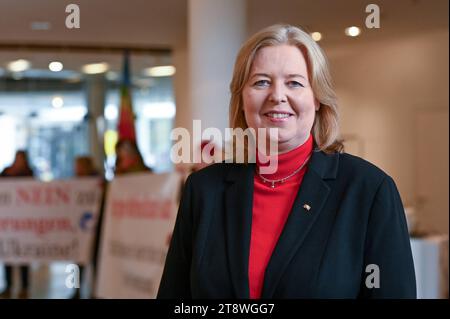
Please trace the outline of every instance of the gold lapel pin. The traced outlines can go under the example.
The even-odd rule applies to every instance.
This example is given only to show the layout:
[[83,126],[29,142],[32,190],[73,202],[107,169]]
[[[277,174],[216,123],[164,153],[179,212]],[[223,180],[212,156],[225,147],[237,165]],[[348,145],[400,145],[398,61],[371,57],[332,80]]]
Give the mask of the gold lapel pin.
[[311,206],[307,204],[304,204],[303,207],[305,210],[309,212],[311,210]]

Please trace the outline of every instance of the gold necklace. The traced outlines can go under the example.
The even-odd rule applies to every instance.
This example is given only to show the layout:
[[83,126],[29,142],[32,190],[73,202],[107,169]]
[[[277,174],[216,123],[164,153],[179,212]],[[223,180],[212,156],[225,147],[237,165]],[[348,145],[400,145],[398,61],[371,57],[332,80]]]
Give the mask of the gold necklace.
[[275,183],[281,183],[285,182],[285,181],[298,173],[306,164],[311,156],[312,155],[309,155],[302,164],[299,168],[298,168],[292,173],[286,177],[279,179],[278,179],[273,180],[263,177],[260,173],[258,169],[258,174],[261,179],[266,183],[271,183],[271,188],[274,189],[275,187]]

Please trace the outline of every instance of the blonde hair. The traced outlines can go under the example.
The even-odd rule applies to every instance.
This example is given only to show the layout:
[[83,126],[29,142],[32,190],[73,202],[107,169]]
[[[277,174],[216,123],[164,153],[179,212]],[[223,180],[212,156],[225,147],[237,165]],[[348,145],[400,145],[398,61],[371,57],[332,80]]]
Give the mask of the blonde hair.
[[339,138],[338,114],[337,99],[332,84],[327,60],[322,50],[310,36],[300,28],[288,25],[273,25],[258,32],[245,42],[241,48],[237,56],[234,68],[233,77],[230,85],[231,95],[229,116],[230,118],[230,127],[246,129],[248,127],[244,117],[242,94],[245,85],[249,78],[252,64],[258,50],[264,47],[280,45],[286,44],[295,46],[300,49],[305,58],[308,70],[310,83],[315,97],[320,104],[320,108],[316,113],[314,124],[312,129],[315,143],[318,149],[327,153],[343,152],[343,145]]

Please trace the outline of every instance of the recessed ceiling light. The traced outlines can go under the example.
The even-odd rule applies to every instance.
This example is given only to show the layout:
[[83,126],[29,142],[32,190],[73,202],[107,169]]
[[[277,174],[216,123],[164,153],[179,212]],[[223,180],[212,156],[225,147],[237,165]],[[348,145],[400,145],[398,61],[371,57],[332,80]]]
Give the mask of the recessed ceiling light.
[[61,62],[57,61],[52,61],[54,62],[50,62],[48,67],[49,67],[50,70],[54,72],[58,72],[62,70],[63,68],[63,64]]
[[357,26],[352,26],[345,29],[345,33],[347,36],[354,37],[359,36],[361,32],[360,28],[356,27]]
[[109,68],[109,66],[107,63],[103,62],[101,63],[99,63],[87,64],[82,67],[82,71],[87,74],[97,74],[106,72]]
[[31,63],[27,60],[23,59],[19,59],[8,63],[7,67],[10,72],[21,72],[26,70],[30,68],[31,67]]
[[169,66],[171,65],[167,66],[160,66],[148,68],[143,71],[145,75],[155,77],[164,77],[174,75],[176,70],[174,66]]
[[56,96],[52,98],[52,106],[55,108],[60,108],[64,105],[64,101],[62,97],[58,96]]
[[311,36],[313,40],[317,42],[321,40],[322,38],[322,34],[319,32],[314,32],[310,34],[312,35]]

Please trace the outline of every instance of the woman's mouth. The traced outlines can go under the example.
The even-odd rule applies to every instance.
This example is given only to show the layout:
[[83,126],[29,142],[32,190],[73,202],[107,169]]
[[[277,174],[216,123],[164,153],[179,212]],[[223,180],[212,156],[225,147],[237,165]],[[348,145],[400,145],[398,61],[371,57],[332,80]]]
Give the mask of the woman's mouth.
[[289,117],[293,116],[293,114],[285,112],[269,112],[264,114],[270,121],[275,122],[283,122],[288,120],[289,118]]

